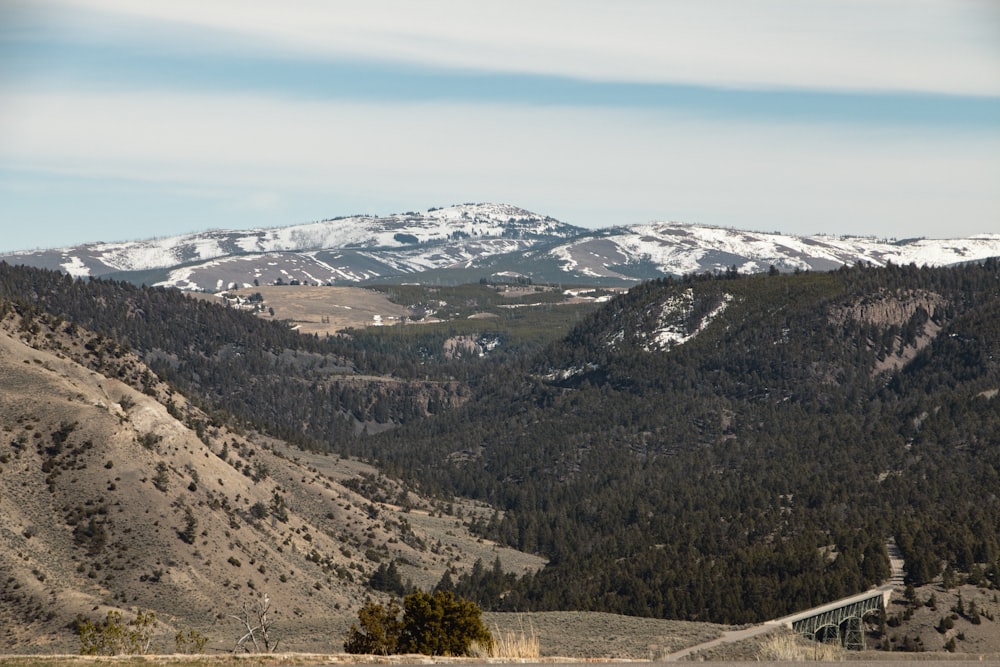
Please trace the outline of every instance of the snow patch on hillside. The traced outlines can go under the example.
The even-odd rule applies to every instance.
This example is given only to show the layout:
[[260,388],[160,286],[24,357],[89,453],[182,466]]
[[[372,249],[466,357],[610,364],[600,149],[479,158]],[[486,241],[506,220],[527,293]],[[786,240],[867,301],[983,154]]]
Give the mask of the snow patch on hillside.
[[651,340],[644,347],[645,351],[666,350],[689,341],[707,328],[717,317],[723,313],[733,299],[732,295],[724,293],[720,303],[713,309],[704,315],[692,330],[690,321],[693,315],[694,299],[694,290],[689,288],[683,292],[666,300],[661,306],[656,329],[649,334]]
[[86,277],[90,275],[90,269],[78,256],[67,256],[65,262],[59,265],[68,275],[75,277]]
[[571,378],[595,371],[599,369],[598,365],[592,362],[589,362],[583,366],[574,366],[564,369],[558,370],[554,370],[542,376],[547,381],[565,381]]

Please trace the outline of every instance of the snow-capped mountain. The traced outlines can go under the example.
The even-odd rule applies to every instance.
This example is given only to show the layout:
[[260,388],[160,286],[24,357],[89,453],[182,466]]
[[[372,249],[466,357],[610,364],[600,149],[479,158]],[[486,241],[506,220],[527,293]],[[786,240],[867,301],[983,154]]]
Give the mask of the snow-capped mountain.
[[485,276],[519,274],[540,282],[625,283],[666,275],[723,271],[736,267],[739,272],[811,270],[825,271],[863,261],[875,265],[893,263],[937,266],[1000,256],[1000,234],[983,234],[964,239],[885,239],[764,233],[674,222],[656,222],[589,231],[507,204],[465,204],[386,216],[354,216],[271,229],[221,230],[134,242],[85,244],[75,247],[0,255],[0,260],[61,270],[73,276],[108,276],[179,288],[214,291],[233,286],[276,283],[332,284],[384,280],[420,281],[420,274],[433,271],[435,280],[465,283]]
[[[589,234],[561,244],[548,252],[561,263],[563,270],[597,278],[650,277],[648,273],[679,274],[724,271],[734,266],[742,273],[766,272],[772,265],[780,271],[807,270],[831,270],[863,261],[878,266],[888,263],[939,266],[1000,256],[1000,234],[983,234],[964,239],[916,239],[896,240],[865,237],[805,236],[744,231],[719,227],[671,222],[655,222],[611,229]],[[635,273],[642,266],[642,276]]]
[[118,275],[126,278],[138,273],[160,275],[159,284],[183,288],[212,290],[254,282],[354,282],[469,264],[482,257],[524,251],[540,244],[574,237],[586,231],[508,204],[464,204],[442,208],[384,216],[352,216],[278,228],[247,230],[217,230],[148,240],[116,243],[92,243],[60,249],[14,253],[0,258],[10,262],[58,269],[76,277]]

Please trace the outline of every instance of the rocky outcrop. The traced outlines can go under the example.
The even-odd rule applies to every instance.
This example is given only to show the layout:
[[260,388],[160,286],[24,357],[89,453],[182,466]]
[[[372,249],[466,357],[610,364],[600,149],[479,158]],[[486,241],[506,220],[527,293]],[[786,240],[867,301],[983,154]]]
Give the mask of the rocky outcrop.
[[[877,295],[863,299],[855,304],[842,307],[833,313],[834,322],[841,324],[851,321],[872,325],[885,329],[896,327],[901,333],[892,338],[892,345],[887,347],[884,339],[880,341],[869,340],[870,346],[884,348],[873,370],[874,374],[896,371],[908,363],[939,334],[944,324],[941,306],[947,305],[947,300],[939,294],[925,290],[881,290]],[[912,330],[905,337],[902,332],[908,329]]]
[[843,307],[834,312],[833,318],[836,323],[854,321],[883,326],[906,326],[919,309],[923,309],[929,316],[933,316],[937,308],[947,303],[946,299],[940,295],[926,290],[881,290],[877,296],[864,299],[855,304]]

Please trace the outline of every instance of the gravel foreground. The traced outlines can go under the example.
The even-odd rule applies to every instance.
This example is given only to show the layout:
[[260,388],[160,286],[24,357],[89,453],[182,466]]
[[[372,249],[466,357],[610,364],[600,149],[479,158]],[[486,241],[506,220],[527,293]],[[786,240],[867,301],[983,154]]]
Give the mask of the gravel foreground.
[[[93,665],[109,665],[115,667],[223,667],[290,667],[294,666],[317,667],[324,665],[353,665],[458,664],[469,666],[513,663],[521,665],[548,665],[557,664],[561,666],[649,662],[648,660],[559,658],[553,657],[529,661],[517,660],[483,660],[472,658],[450,658],[413,655],[395,656],[374,656],[303,654],[296,653],[246,656],[208,656],[174,655],[103,657],[79,656],[0,656],[0,665],[7,667],[77,667]],[[877,656],[876,660],[862,655],[845,661],[860,667],[881,667],[887,664],[918,664],[922,667],[978,667],[1000,665],[1000,655],[971,658],[967,656],[931,656],[890,654]],[[704,667],[745,665],[748,661],[733,660],[725,661],[712,660],[700,662]],[[802,661],[752,661],[757,664],[778,666],[799,665]]]
[[[595,612],[556,612],[500,613],[485,612],[482,620],[493,634],[512,633],[538,637],[541,656],[535,659],[517,660],[483,660],[475,658],[444,658],[415,655],[399,656],[358,656],[343,653],[343,636],[349,624],[349,618],[328,619],[311,624],[298,622],[283,630],[282,635],[295,650],[268,654],[229,654],[233,643],[219,644],[202,655],[160,655],[104,657],[72,655],[75,646],[49,646],[49,655],[0,655],[0,667],[78,667],[97,663],[123,667],[163,665],[169,667],[235,667],[302,666],[366,664],[500,664],[507,662],[522,664],[578,664],[646,662],[662,662],[670,654],[711,641],[738,629],[731,626],[615,615]],[[829,662],[849,662],[860,665],[883,665],[887,663],[918,663],[922,665],[1000,665],[1000,653],[954,653],[936,652],[916,653],[838,650],[832,654],[822,655],[821,646],[779,628],[772,632],[694,652],[682,659],[708,665],[745,664],[749,662],[777,665],[820,659]],[[794,655],[768,653],[768,641],[780,635],[796,644]]]

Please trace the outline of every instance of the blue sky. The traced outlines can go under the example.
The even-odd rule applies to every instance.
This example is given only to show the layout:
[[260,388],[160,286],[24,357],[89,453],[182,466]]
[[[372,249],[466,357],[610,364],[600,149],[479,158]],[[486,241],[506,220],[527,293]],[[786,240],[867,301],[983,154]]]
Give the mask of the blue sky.
[[597,2],[588,0],[477,2],[450,0],[350,2],[303,0],[275,3],[246,0],[0,0],[0,251],[163,236],[207,229],[277,226],[357,213],[385,214],[469,201],[505,201],[588,228],[668,219],[784,233],[946,237],[1000,232],[1000,3],[989,0],[734,0]]

